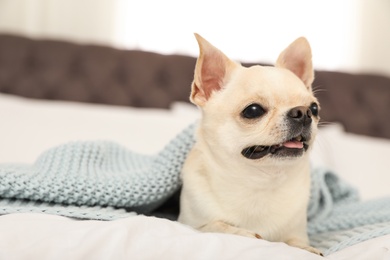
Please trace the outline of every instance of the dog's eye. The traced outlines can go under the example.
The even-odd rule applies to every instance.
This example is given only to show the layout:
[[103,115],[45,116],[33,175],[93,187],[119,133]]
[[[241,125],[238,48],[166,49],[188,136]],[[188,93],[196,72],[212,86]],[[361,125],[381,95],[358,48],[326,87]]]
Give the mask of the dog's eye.
[[318,116],[319,111],[318,104],[316,103],[312,103],[309,108],[313,116]]
[[241,113],[243,117],[249,119],[253,119],[261,117],[266,111],[258,104],[251,104],[245,108]]

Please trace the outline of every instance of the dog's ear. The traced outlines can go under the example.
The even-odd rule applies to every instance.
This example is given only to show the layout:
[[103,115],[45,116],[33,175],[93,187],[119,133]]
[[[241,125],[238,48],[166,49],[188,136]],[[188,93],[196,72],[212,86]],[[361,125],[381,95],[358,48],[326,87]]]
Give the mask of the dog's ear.
[[314,79],[314,73],[312,63],[312,57],[310,45],[306,38],[300,37],[290,44],[279,56],[276,63],[276,67],[280,67],[288,69],[296,75],[302,80],[309,90],[311,90],[311,85]]
[[200,52],[195,68],[194,79],[190,98],[191,102],[199,106],[203,106],[214,91],[219,91],[225,84],[231,71],[237,64],[229,59],[227,56],[199,35],[195,34],[199,46]]

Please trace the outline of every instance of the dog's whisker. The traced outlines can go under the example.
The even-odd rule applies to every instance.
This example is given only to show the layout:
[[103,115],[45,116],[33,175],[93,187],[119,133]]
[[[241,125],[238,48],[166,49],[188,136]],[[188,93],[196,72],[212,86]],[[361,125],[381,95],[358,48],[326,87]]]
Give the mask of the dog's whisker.
[[320,121],[318,124],[319,127],[329,126],[333,126],[338,124],[334,122],[324,121]]
[[256,145],[255,148],[254,150],[253,148],[252,154],[251,152],[250,156],[251,158],[254,154],[256,150],[259,146],[260,145]]
[[324,88],[321,88],[323,87],[319,85],[317,86],[312,87],[312,90],[313,94],[316,94],[320,92],[327,92],[328,90]]

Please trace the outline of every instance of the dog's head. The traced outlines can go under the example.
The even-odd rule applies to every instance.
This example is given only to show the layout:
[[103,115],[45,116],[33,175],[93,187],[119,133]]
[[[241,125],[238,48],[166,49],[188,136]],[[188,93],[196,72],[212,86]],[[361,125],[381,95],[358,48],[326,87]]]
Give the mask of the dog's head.
[[238,156],[243,160],[248,160],[254,163],[272,161],[276,159],[288,160],[305,157],[306,151],[311,147],[317,130],[319,105],[313,94],[311,86],[314,79],[314,75],[311,58],[311,50],[308,41],[304,38],[299,38],[289,45],[278,57],[275,67],[257,66],[246,68],[231,60],[219,50],[200,36],[195,34],[200,48],[200,54],[196,64],[194,80],[192,84],[191,101],[202,109],[202,119],[200,127],[200,132],[203,140],[211,152],[225,160]]

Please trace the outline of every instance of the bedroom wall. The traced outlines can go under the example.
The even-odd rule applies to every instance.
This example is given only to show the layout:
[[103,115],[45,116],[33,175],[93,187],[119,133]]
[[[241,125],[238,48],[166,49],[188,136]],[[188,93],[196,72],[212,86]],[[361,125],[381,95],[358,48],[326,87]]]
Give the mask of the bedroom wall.
[[127,0],[0,0],[0,32],[8,32],[32,36],[64,39],[80,42],[106,44],[122,48],[134,48],[165,53],[178,53],[192,55],[197,55],[198,49],[191,32],[199,32],[231,57],[237,60],[253,62],[266,62],[273,63],[282,49],[294,39],[302,35],[306,36],[311,43],[314,55],[314,63],[318,69],[358,72],[369,72],[390,75],[390,0],[335,0],[323,1],[301,0],[292,1],[286,0],[265,1],[247,0],[239,5],[231,1],[216,0],[212,1],[204,0],[183,1],[177,0],[145,0],[141,1]]
[[361,45],[359,52],[359,58],[358,63],[364,71],[375,72],[390,75],[390,0],[378,0],[374,1],[366,0],[361,2],[361,8],[362,16],[360,21],[361,31],[361,37],[359,41]]
[[113,45],[115,37],[115,16],[117,11],[117,7],[115,1],[105,0],[6,0],[0,0],[0,32],[7,32],[36,37],[41,37],[61,39],[89,43],[89,42]]

